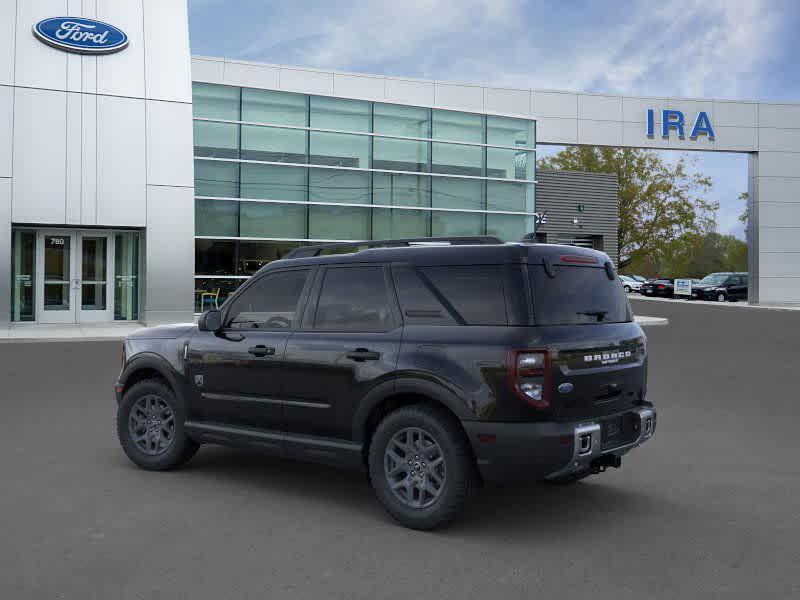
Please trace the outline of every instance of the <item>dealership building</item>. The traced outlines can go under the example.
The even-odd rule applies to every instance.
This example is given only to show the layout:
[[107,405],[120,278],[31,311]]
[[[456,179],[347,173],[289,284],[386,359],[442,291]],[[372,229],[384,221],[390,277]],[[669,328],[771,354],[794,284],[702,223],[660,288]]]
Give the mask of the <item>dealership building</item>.
[[0,4],[0,252],[0,324],[142,321],[148,324],[188,320],[200,310],[214,306],[262,266],[300,244],[407,237],[493,235],[512,242],[533,233],[537,240],[599,247],[616,259],[617,182],[615,176],[535,171],[537,144],[572,144],[749,153],[751,301],[770,305],[800,302],[800,105],[698,99],[654,98],[488,87],[478,84],[418,80],[191,56],[186,0],[3,0]]

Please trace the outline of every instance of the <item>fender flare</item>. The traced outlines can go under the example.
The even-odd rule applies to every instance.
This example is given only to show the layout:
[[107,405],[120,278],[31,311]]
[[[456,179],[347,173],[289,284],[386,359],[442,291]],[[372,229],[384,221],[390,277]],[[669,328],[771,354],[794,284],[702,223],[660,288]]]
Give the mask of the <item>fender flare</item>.
[[477,416],[471,409],[468,404],[453,391],[441,383],[418,376],[402,376],[391,381],[382,382],[371,389],[360,402],[353,418],[352,436],[353,440],[359,443],[365,443],[365,432],[368,420],[374,409],[390,397],[407,394],[424,396],[445,407],[460,420],[476,420]]
[[144,369],[149,369],[153,370],[166,379],[169,384],[177,395],[184,398],[184,382],[182,382],[172,366],[166,359],[154,353],[144,352],[132,357],[120,375],[119,380],[119,385],[126,386],[127,382],[131,375]]

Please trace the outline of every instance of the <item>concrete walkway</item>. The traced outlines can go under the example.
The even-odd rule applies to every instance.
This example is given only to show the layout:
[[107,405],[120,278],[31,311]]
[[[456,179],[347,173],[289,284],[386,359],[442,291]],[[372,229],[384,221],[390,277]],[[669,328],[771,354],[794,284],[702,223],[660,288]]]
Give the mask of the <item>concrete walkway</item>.
[[[19,342],[48,342],[71,341],[94,341],[124,339],[127,335],[146,327],[140,323],[67,324],[27,324],[19,323],[8,327],[0,328],[0,343]],[[638,315],[634,319],[642,326],[648,326],[667,325],[670,321],[666,318],[642,316]]]

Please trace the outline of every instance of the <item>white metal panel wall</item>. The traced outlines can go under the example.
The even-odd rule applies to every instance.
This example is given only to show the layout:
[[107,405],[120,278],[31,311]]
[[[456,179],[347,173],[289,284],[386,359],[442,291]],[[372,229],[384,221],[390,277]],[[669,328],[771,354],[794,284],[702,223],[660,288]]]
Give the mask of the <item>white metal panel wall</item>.
[[31,32],[32,26],[44,18],[68,14],[68,4],[66,0],[26,0],[17,2],[15,53],[15,85],[21,86],[59,90],[65,90],[67,81],[67,53],[55,50],[35,39]]
[[144,226],[146,222],[146,205],[145,200],[146,177],[145,104],[143,100],[108,96],[97,96],[97,223],[101,225],[122,226]]
[[145,249],[146,289],[145,308],[146,314],[145,318],[148,324],[192,321],[193,315],[194,218],[194,196],[191,187],[147,186],[147,225]]
[[146,98],[191,103],[191,59],[189,51],[188,11],[186,0],[142,0],[144,22]]
[[[141,98],[145,97],[145,46],[142,5],[140,1],[97,0],[97,19],[113,24],[126,32],[129,38],[129,46],[122,51],[99,57],[83,57],[84,61],[91,60],[96,64],[96,93],[127,96]],[[88,75],[84,91],[93,92],[91,79]]]
[[12,143],[13,121],[13,88],[9,86],[0,86],[0,177],[11,177],[12,173]]
[[14,100],[13,197],[12,217],[15,222],[64,224],[66,220],[65,203],[66,159],[66,92],[16,87]]
[[5,0],[0,3],[0,85],[12,85],[14,77],[14,52],[16,33],[16,4],[15,0]]
[[146,109],[147,145],[147,183],[153,185],[165,185],[189,187],[194,186],[193,154],[192,106],[189,104],[148,100]]

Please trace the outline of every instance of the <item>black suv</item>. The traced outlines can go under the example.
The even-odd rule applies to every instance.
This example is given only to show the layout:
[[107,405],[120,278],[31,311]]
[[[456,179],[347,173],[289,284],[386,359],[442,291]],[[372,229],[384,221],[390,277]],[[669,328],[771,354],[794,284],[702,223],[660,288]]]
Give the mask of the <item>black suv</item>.
[[742,300],[747,300],[748,296],[748,273],[744,272],[738,273],[713,273],[708,275],[692,286],[692,298],[704,300],[715,300],[720,302]]
[[165,470],[189,460],[202,443],[234,445],[299,459],[365,469],[379,500],[396,520],[412,528],[428,529],[449,521],[461,511],[470,492],[483,481],[538,479],[567,483],[621,464],[621,456],[654,435],[657,414],[646,396],[646,342],[607,254],[570,246],[502,242],[492,238],[390,241],[346,248],[322,246],[300,248],[261,269],[217,310],[205,312],[197,324],[154,327],[131,335],[124,343],[124,365],[116,387],[119,441],[129,458],[144,469]]

